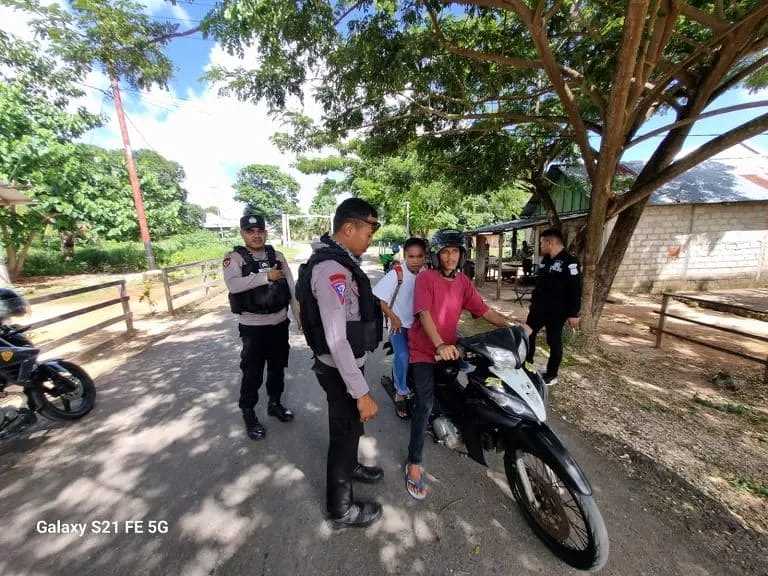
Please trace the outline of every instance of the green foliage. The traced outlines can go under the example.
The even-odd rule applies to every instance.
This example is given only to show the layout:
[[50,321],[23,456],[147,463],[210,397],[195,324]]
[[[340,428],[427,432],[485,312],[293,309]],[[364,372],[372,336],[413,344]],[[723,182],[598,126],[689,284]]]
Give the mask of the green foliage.
[[179,29],[179,24],[153,20],[146,12],[143,4],[129,0],[70,0],[66,8],[57,4],[44,5],[37,0],[2,0],[3,4],[19,9],[33,16],[31,24],[37,34],[48,41],[56,55],[82,72],[89,72],[95,65],[110,77],[125,80],[136,89],[148,89],[155,85],[165,87],[173,72],[173,62],[162,52],[165,46]]
[[747,492],[764,499],[768,500],[768,484],[750,479],[738,477],[730,480],[730,483],[739,490]]
[[275,222],[282,212],[299,213],[297,205],[298,199],[299,185],[294,178],[284,173],[276,166],[270,165],[253,164],[243,167],[238,171],[234,187],[235,191],[234,200],[247,204],[250,210],[261,214],[270,222]]
[[[43,243],[31,249],[24,275],[33,276],[50,276],[89,273],[122,273],[142,271],[146,269],[146,258],[142,242],[103,241],[77,249],[71,260],[64,260],[50,244]],[[205,231],[199,231],[175,236],[153,243],[158,265],[162,267],[220,258],[235,245],[242,243],[241,236],[234,234],[221,240],[217,234]],[[289,256],[293,253],[289,250],[279,249]]]
[[405,227],[397,224],[386,224],[378,230],[374,238],[374,242],[377,242],[386,244],[399,243],[401,246],[407,238]]

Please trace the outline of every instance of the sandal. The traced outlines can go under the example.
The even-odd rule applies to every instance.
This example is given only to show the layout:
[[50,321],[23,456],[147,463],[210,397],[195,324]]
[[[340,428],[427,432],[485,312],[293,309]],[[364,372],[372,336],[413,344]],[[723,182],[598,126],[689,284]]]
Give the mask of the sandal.
[[404,476],[406,485],[406,489],[410,496],[417,500],[423,500],[426,498],[428,491],[428,486],[425,480],[425,474],[423,468],[421,476],[418,481],[411,479],[408,474],[408,465],[406,462]]
[[[403,420],[407,420],[410,416],[408,408],[408,399],[407,397],[396,394],[394,401],[395,406],[396,414],[399,418]],[[397,398],[401,398],[398,400]]]

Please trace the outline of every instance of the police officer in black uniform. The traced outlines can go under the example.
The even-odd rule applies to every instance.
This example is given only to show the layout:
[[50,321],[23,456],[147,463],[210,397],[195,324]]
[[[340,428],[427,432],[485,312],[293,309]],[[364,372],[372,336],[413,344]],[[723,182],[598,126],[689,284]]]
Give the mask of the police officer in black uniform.
[[537,334],[544,327],[546,331],[546,341],[550,348],[550,353],[546,371],[542,379],[549,385],[553,385],[557,382],[558,370],[563,357],[562,331],[566,322],[574,329],[578,327],[581,302],[581,279],[578,260],[566,251],[562,234],[558,229],[550,228],[540,234],[540,253],[543,257],[538,269],[535,288],[532,297],[530,309],[526,322],[532,331],[527,361],[532,363],[535,351],[535,341]]
[[225,256],[223,264],[225,282],[229,291],[229,299],[232,312],[238,316],[238,326],[243,345],[240,365],[242,377],[239,404],[244,420],[247,435],[254,440],[260,440],[266,436],[266,430],[257,417],[254,410],[259,398],[258,392],[262,384],[265,365],[267,369],[268,414],[283,422],[288,422],[294,419],[293,413],[282,405],[281,399],[284,389],[284,371],[289,358],[288,307],[293,306],[294,318],[298,318],[298,310],[295,305],[293,281],[290,270],[283,255],[266,242],[267,236],[265,220],[261,215],[247,212],[240,220],[240,230],[245,246],[237,246]]

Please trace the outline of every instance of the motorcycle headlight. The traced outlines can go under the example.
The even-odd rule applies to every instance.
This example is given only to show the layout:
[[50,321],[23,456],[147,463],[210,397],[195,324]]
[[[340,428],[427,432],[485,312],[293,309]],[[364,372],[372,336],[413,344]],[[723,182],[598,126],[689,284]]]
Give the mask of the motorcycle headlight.
[[503,408],[518,415],[535,420],[539,420],[535,414],[526,403],[517,397],[486,386],[485,390],[496,403]]
[[528,346],[525,339],[521,338],[520,342],[517,348],[517,354],[521,366],[525,363],[528,351]]

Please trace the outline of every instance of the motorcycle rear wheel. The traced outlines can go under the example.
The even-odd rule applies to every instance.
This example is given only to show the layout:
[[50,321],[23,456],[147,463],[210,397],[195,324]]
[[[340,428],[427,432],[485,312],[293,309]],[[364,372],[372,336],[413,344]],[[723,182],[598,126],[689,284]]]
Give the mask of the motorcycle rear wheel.
[[68,393],[60,393],[55,382],[49,377],[33,386],[30,392],[36,405],[43,416],[52,420],[74,420],[82,418],[92,410],[95,404],[96,389],[93,381],[86,371],[76,364],[66,361],[58,361],[59,365],[67,371],[60,376],[66,378],[75,385],[75,390]]
[[[600,512],[592,497],[576,492],[558,476],[554,468],[547,464],[548,455],[535,453],[527,449],[513,448],[506,451],[504,459],[506,476],[513,494],[526,521],[541,540],[560,558],[568,564],[580,570],[598,571],[606,564],[609,552],[609,542],[606,528]],[[530,485],[534,500],[530,501],[525,485],[527,481]]]

